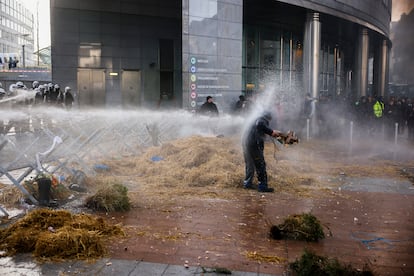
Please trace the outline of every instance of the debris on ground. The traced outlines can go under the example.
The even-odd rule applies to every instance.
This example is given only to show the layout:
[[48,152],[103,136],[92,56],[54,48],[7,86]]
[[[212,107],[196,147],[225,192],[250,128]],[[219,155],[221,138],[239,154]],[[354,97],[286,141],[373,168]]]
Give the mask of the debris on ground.
[[302,276],[313,275],[319,275],[334,276],[338,275],[349,276],[355,276],[360,275],[369,276],[374,274],[368,269],[364,268],[363,270],[359,270],[354,268],[350,265],[346,265],[341,263],[335,258],[329,258],[317,255],[313,252],[309,250],[305,250],[300,259],[292,263],[288,266],[293,270],[294,275]]
[[276,256],[272,256],[259,253],[255,251],[253,252],[246,252],[245,254],[247,258],[257,261],[261,263],[265,262],[268,263],[278,264],[286,262],[286,259],[281,257]]
[[108,166],[104,164],[95,164],[94,167],[95,171],[99,172],[100,171],[108,171],[110,170],[109,166]]
[[35,209],[8,227],[0,230],[0,250],[4,251],[3,255],[10,256],[20,253],[32,253],[38,259],[50,259],[54,260],[73,259],[92,259],[103,257],[106,252],[104,245],[103,238],[122,235],[123,231],[119,225],[112,225],[108,224],[101,218],[96,218],[88,214],[73,214],[65,210]]
[[[29,202],[30,200],[22,193],[20,189],[13,185],[8,185],[1,190],[0,197],[0,203],[9,206],[14,206],[18,205],[23,201]],[[59,201],[63,201],[67,200],[71,193],[64,185],[63,183],[59,182],[52,182],[50,189],[50,199]],[[32,178],[24,181],[22,185],[26,191],[30,194],[37,200],[39,200],[39,189],[37,179]]]
[[206,267],[201,267],[202,271],[203,274],[210,273],[221,274],[230,275],[232,274],[231,270],[230,270],[226,268],[220,267],[215,267],[210,269],[204,268]]
[[142,155],[133,157],[125,158],[121,160],[105,160],[105,163],[109,165],[113,173],[129,179],[134,178],[136,182],[142,183],[143,189],[151,191],[163,189],[179,194],[185,189],[196,187],[219,187],[228,188],[241,187],[244,171],[242,167],[244,163],[240,148],[232,139],[219,139],[215,137],[209,137],[193,136],[164,143],[160,146],[148,148]]
[[98,190],[94,195],[87,198],[85,206],[93,210],[100,211],[111,212],[118,211],[122,212],[130,210],[131,206],[130,201],[128,195],[128,189],[124,185],[118,183],[108,184]]
[[69,190],[74,191],[80,193],[86,193],[88,190],[88,186],[94,181],[93,178],[88,178],[86,174],[83,171],[79,170],[72,170],[72,173],[66,176],[67,177],[63,176],[64,181]]
[[409,182],[410,181],[414,186],[414,167],[412,168],[404,168],[400,169],[400,175],[407,178]]
[[270,229],[270,237],[277,240],[284,239],[298,240],[309,241],[317,241],[324,238],[325,236],[323,229],[318,219],[313,215],[308,213],[299,214],[291,215],[286,218],[282,224],[276,225],[272,225]]

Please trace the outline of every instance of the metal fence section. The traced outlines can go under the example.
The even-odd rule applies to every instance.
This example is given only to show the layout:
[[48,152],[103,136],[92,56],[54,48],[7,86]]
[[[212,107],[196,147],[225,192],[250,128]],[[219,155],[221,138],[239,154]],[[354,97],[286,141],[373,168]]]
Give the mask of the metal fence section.
[[[91,160],[96,162],[110,158],[118,158],[128,155],[141,155],[149,146],[159,146],[171,140],[192,135],[233,135],[243,122],[242,118],[227,117],[213,118],[198,116],[185,111],[158,112],[142,111],[97,110],[93,111],[68,111],[52,108],[46,108],[45,110],[33,109],[1,111],[0,124],[0,182],[8,182],[19,188],[35,205],[38,201],[27,191],[22,184],[28,177],[32,177],[42,172],[57,175],[69,174],[74,175],[79,169],[89,175],[94,174],[94,169],[91,165]],[[1,207],[0,212],[6,212]]]

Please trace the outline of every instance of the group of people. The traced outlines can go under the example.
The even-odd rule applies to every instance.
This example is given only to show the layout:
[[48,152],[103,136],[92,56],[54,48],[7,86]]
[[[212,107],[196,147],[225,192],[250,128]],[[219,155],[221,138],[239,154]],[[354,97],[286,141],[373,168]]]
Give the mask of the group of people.
[[386,100],[382,97],[375,97],[367,96],[369,97],[362,96],[355,104],[355,118],[358,124],[369,131],[373,133],[383,128],[387,137],[393,137],[397,126],[397,135],[403,135],[407,129],[407,135],[410,140],[414,141],[414,97],[413,99],[406,97],[399,97],[391,96]]
[[63,91],[60,88],[59,84],[48,83],[42,84],[38,81],[32,81],[32,88],[27,88],[21,80],[16,83],[10,85],[9,90],[9,96],[19,95],[18,100],[14,103],[17,105],[26,105],[30,104],[34,106],[44,105],[58,107],[62,107],[70,111],[74,103],[74,97],[70,87],[66,86]]
[[[203,115],[213,116],[214,117],[219,115],[219,112],[216,104],[215,104],[212,96],[207,96],[205,101],[199,108],[197,113]],[[237,114],[240,115],[247,112],[251,106],[251,101],[244,96],[245,95],[240,95],[238,99],[234,104],[233,108],[232,109],[233,114]]]
[[[341,111],[339,115],[347,119],[355,122],[361,133],[365,131],[369,134],[377,135],[380,131],[384,131],[385,138],[393,137],[396,131],[400,135],[407,134],[409,140],[414,141],[414,99],[399,97],[401,98],[391,96],[386,101],[381,97],[362,97],[350,108],[347,107],[346,101],[337,100],[334,104],[329,97],[312,98],[309,94],[305,96],[303,113],[307,119],[316,115],[320,124],[322,124],[321,131],[330,132],[334,131],[329,125],[329,114],[332,114],[332,110]],[[242,140],[245,168],[244,188],[249,189],[255,188],[260,192],[273,192],[272,188],[268,187],[267,182],[266,164],[263,153],[264,149],[264,140],[266,135],[276,138],[284,135],[281,131],[271,128],[270,123],[272,116],[276,112],[265,112],[257,117],[244,133]],[[218,115],[218,110],[211,96],[208,96],[199,109],[200,114]],[[242,94],[234,105],[233,110],[233,114],[240,114],[248,110],[249,102]],[[258,186],[253,186],[253,178],[256,173],[258,181]]]
[[251,100],[250,100],[243,95],[240,95],[238,100],[236,102],[233,107],[233,113],[238,115],[246,113],[250,109],[251,105]]
[[7,65],[9,70],[10,70],[14,68],[17,68],[17,63],[19,63],[19,59],[18,61],[17,57],[8,57],[10,58],[4,57],[3,60],[0,56],[0,68],[5,68]]

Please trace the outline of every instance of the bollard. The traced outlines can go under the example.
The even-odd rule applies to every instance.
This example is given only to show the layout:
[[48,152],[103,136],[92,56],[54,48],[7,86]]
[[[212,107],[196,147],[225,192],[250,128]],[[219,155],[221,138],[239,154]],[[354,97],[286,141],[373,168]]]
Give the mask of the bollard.
[[310,120],[308,117],[307,122],[306,134],[307,142],[310,138]]
[[353,146],[353,121],[351,121],[350,124],[350,151],[352,154]]
[[397,145],[398,137],[398,126],[399,126],[397,122],[395,124],[395,131],[394,140],[394,144]]

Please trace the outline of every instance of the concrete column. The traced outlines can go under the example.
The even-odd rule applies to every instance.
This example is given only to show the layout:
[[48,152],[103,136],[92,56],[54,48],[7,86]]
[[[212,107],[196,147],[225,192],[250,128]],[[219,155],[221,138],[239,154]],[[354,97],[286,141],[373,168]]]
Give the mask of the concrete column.
[[362,28],[360,32],[359,39],[358,59],[356,64],[357,68],[357,81],[356,85],[357,91],[357,98],[363,96],[367,96],[368,82],[368,72],[369,68],[368,64],[369,54],[369,40],[368,31],[366,28]]
[[[319,95],[319,63],[320,59],[321,37],[321,24],[319,20],[319,13],[312,13],[308,13],[305,27],[304,48],[304,85],[306,93],[310,93],[313,98],[318,99]],[[316,101],[312,101],[312,108],[311,129],[312,134],[313,134],[318,132],[317,123],[315,113],[317,112],[316,107]]]
[[380,64],[380,72],[378,82],[378,90],[379,95],[380,95],[384,97],[387,93],[388,94],[389,71],[388,67],[389,61],[389,49],[387,40],[383,39],[381,47]]
[[313,97],[317,98],[319,93],[319,68],[321,37],[321,24],[319,20],[319,13],[308,13],[305,29],[305,41],[304,45],[305,57],[305,87],[307,87],[306,92],[309,92]]

